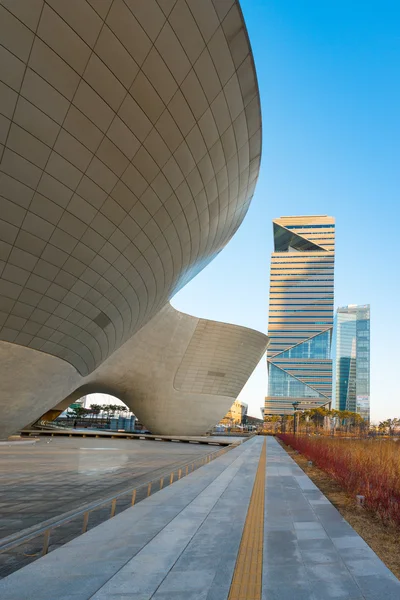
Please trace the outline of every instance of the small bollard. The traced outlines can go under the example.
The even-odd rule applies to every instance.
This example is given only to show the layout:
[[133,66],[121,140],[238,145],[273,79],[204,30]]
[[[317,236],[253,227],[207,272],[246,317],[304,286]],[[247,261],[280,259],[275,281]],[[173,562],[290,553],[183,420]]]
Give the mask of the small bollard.
[[136,489],[134,489],[132,495],[131,506],[134,506],[136,498]]
[[44,556],[48,553],[50,538],[50,529],[49,529],[45,531],[44,536],[44,541],[43,545],[42,554]]
[[308,464],[308,467],[313,467],[313,463],[310,459],[307,464]]
[[365,496],[363,495],[356,495],[357,505],[359,507],[363,507],[365,503]]
[[151,494],[151,489],[152,485],[150,482],[148,485],[147,493],[147,497],[149,497]]
[[161,478],[160,481],[160,490],[163,488],[164,478]]
[[188,475],[188,468],[189,468],[187,464],[186,469],[186,475]]
[[170,479],[170,484],[172,484],[174,479],[174,474],[175,473],[171,472]]
[[88,511],[84,513],[82,529],[82,533],[83,533],[87,532],[89,516],[89,512]]
[[111,503],[111,507],[110,518],[114,517],[116,512],[116,508],[117,498],[113,499]]

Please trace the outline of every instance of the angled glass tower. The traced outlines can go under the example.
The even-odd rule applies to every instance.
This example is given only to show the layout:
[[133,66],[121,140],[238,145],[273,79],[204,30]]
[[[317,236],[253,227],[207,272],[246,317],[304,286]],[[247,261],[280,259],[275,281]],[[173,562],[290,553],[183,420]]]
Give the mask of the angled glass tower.
[[284,414],[293,414],[293,402],[300,402],[299,408],[306,409],[330,404],[332,397],[332,362],[330,353],[333,324],[335,224],[334,218],[327,216],[295,216],[279,218],[273,221],[274,245],[271,261],[269,317],[269,329],[270,343],[267,356],[268,374],[268,395],[265,402],[265,415]]
[[333,385],[334,389],[333,396],[335,409],[346,410],[359,413],[368,422],[370,418],[370,305],[351,305],[338,308],[335,319],[334,336],[334,359],[333,363],[334,371]]

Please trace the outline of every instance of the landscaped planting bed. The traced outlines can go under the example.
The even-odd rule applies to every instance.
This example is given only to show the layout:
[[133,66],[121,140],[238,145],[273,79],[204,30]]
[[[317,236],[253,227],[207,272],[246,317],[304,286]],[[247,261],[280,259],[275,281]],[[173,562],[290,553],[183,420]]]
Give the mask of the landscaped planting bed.
[[371,439],[363,440],[316,437],[288,434],[280,434],[279,438],[287,445],[298,451],[333,478],[345,490],[356,499],[357,495],[363,496],[365,509],[374,512],[383,522],[400,527],[400,443],[393,440],[379,440]]

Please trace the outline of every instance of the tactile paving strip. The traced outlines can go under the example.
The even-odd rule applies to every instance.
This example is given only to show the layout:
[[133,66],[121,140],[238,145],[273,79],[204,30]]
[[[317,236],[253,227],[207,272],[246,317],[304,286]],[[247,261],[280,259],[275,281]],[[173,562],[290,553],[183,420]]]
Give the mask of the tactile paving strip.
[[249,506],[235,568],[229,595],[228,600],[261,600],[262,584],[263,542],[264,518],[265,478],[266,468],[266,439],[264,441]]

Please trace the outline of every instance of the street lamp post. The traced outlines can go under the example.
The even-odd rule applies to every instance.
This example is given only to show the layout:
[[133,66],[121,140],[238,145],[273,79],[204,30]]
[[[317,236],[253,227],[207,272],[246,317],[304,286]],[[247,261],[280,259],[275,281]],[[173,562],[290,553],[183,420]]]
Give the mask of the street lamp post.
[[296,401],[292,403],[292,404],[294,411],[294,434],[295,436],[297,432],[296,431],[296,412],[297,408],[300,403],[297,401]]

